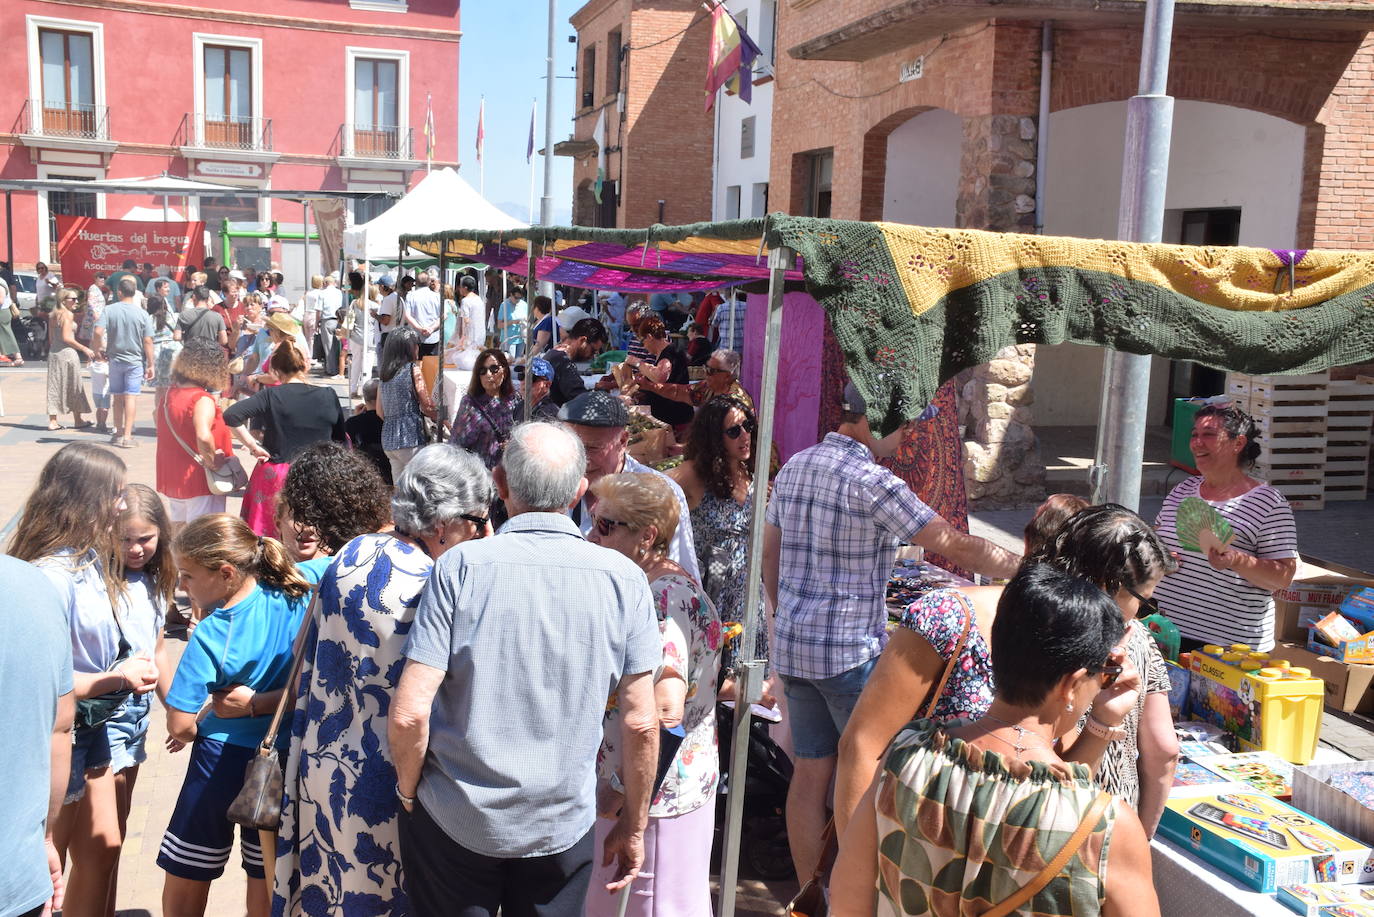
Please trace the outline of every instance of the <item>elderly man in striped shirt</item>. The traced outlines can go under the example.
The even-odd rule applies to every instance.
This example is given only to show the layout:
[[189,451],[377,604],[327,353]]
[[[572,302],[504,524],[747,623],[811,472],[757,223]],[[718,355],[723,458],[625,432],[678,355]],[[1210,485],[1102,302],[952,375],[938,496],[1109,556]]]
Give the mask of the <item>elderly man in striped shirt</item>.
[[864,398],[852,382],[844,387],[841,426],[819,443],[793,456],[779,472],[768,507],[764,546],[764,584],[775,611],[774,668],[783,680],[795,753],[795,769],[788,796],[786,817],[794,865],[801,880],[810,876],[820,858],[828,789],[835,769],[839,738],[886,641],[885,589],[900,542],[913,543],[949,558],[961,566],[994,577],[1012,577],[1022,558],[983,539],[958,531],[917,498],[898,477],[875,461],[893,454],[913,420],[885,438],[877,439],[869,426]]

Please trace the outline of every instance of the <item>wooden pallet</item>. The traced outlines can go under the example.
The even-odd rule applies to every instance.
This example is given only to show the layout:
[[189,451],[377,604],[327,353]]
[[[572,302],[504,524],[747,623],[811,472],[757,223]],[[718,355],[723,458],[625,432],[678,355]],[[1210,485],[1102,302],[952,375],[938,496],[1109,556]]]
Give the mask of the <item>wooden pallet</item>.
[[1374,377],[1361,377],[1354,380],[1332,380],[1328,387],[1328,420],[1325,492],[1327,500],[1363,500],[1367,498],[1370,469],[1371,436],[1374,431]]

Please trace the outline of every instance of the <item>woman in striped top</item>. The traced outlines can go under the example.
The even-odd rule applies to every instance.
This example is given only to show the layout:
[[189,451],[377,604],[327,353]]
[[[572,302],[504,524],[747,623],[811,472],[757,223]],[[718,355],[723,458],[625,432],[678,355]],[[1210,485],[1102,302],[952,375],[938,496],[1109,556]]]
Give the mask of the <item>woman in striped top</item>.
[[[1162,540],[1179,559],[1180,570],[1161,581],[1154,594],[1163,613],[1179,626],[1182,636],[1196,642],[1226,645],[1240,642],[1264,651],[1274,647],[1274,592],[1289,587],[1296,572],[1298,555],[1295,524],[1291,508],[1279,490],[1247,473],[1260,453],[1256,423],[1248,414],[1232,406],[1209,405],[1197,413],[1189,447],[1201,476],[1185,480],[1168,495],[1154,524]],[[1205,554],[1181,547],[1176,527],[1176,513],[1181,500],[1199,496],[1222,514],[1234,532],[1234,538],[1223,550],[1211,549]]]

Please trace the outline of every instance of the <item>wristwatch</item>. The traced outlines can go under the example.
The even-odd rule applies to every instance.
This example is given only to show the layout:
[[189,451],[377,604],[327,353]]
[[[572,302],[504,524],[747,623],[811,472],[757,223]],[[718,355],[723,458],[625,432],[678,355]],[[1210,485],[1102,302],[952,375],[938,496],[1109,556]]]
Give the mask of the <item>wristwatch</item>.
[[399,800],[406,806],[413,806],[416,801],[416,797],[412,796],[408,796],[402,792],[399,783],[396,784],[396,793]]
[[1096,720],[1093,716],[1089,715],[1086,719],[1084,725],[1084,731],[1108,742],[1114,742],[1126,737],[1127,732],[1124,728],[1119,726],[1113,727],[1105,725]]

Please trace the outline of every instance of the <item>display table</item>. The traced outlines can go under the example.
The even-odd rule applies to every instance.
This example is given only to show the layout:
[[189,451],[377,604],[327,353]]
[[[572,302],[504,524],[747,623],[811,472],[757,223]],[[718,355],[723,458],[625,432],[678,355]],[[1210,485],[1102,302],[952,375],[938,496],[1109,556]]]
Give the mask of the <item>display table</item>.
[[[1157,835],[1151,843],[1154,885],[1159,899],[1161,917],[1246,917],[1251,914],[1260,917],[1295,917],[1294,912],[1276,900],[1273,895],[1257,892],[1243,885],[1225,872],[1199,858],[1170,840]],[[1348,755],[1328,746],[1318,746],[1312,763],[1329,763],[1351,760]]]
[[443,373],[443,401],[444,419],[451,424],[455,419],[460,402],[466,393],[471,379],[471,370],[463,370],[446,368]]

